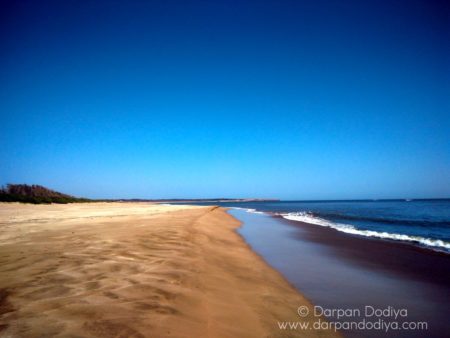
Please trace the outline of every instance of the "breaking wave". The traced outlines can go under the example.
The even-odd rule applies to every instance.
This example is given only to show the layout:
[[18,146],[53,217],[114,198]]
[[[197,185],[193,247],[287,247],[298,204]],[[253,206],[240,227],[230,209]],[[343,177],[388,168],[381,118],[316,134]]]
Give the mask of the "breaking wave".
[[313,215],[313,214],[305,212],[290,212],[292,213],[278,214],[287,220],[298,221],[332,228],[338,231],[350,234],[368,237],[409,242],[424,245],[428,247],[444,249],[446,252],[450,252],[450,242],[444,241],[442,240],[396,233],[382,232],[371,230],[358,229],[351,225],[332,222],[322,218]]

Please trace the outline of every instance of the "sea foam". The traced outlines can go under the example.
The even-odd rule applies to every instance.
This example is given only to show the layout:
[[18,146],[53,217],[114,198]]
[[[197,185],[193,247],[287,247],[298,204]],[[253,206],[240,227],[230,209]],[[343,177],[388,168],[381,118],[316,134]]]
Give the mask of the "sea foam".
[[246,212],[250,213],[259,214],[265,214],[265,212],[259,211],[255,210],[257,209],[249,208],[233,207],[233,209],[246,211]]
[[410,242],[414,243],[418,243],[429,247],[445,249],[445,251],[450,251],[450,243],[442,240],[428,238],[395,233],[381,232],[370,230],[366,230],[358,229],[351,225],[331,222],[322,218],[314,216],[306,212],[291,212],[293,213],[278,214],[288,220],[298,221],[332,228],[338,231],[350,234],[376,238]]

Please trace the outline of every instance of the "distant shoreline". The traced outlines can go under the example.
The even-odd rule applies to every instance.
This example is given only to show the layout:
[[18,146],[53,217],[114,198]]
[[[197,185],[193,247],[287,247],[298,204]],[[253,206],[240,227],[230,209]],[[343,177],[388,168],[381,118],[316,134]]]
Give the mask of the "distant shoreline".
[[169,202],[180,203],[180,202],[185,203],[191,202],[198,203],[213,203],[218,202],[222,203],[233,202],[279,202],[279,199],[266,199],[248,198],[244,199],[234,198],[219,198],[215,199],[128,199],[106,200],[102,201],[123,202],[146,202],[167,203]]

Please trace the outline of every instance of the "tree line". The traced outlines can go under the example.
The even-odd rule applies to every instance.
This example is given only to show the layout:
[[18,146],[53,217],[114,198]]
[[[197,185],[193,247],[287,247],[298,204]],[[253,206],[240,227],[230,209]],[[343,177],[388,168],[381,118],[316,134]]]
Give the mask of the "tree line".
[[0,202],[15,202],[39,204],[44,204],[57,203],[62,204],[80,202],[90,202],[91,200],[84,198],[80,198],[58,192],[39,185],[15,184],[8,184],[0,188]]

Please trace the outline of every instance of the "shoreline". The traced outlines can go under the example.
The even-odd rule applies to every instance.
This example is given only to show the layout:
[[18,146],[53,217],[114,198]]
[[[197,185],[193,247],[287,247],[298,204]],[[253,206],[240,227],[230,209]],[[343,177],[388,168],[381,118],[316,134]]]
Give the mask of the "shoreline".
[[[339,227],[335,227],[330,225],[323,225],[287,217],[281,214],[268,211],[261,211],[254,209],[250,209],[251,211],[247,209],[238,207],[229,207],[232,209],[243,210],[250,213],[263,214],[272,217],[288,224],[297,225],[303,224],[309,227],[309,226],[327,229],[326,231],[337,232],[343,235],[362,240],[379,241],[386,243],[390,243],[393,245],[397,245],[410,247],[425,253],[435,254],[445,256],[450,256],[450,251],[448,251],[443,247],[424,244],[419,241],[399,239],[393,238],[395,237],[370,236],[356,232],[352,233],[347,231],[342,231]],[[424,238],[424,240],[437,241],[441,241],[438,239]],[[389,233],[390,236],[397,236],[402,234]],[[365,230],[356,229],[356,231],[364,232]],[[379,234],[383,233],[374,230],[373,232],[377,232]]]
[[[341,223],[313,216],[311,217],[303,212],[293,212],[288,208],[282,211],[284,207],[282,202],[292,203],[297,201],[284,201],[277,203],[278,207],[274,207],[269,204],[263,203],[252,203],[248,204],[242,203],[237,203],[229,206],[224,203],[218,204],[222,207],[238,210],[242,210],[256,214],[263,214],[273,217],[282,219],[282,221],[293,222],[292,224],[299,224],[303,223],[333,230],[355,238],[365,238],[371,240],[377,240],[402,245],[409,245],[417,248],[422,249],[426,252],[430,251],[450,256],[450,242],[444,238],[440,237],[428,237],[422,234],[416,234],[399,232],[394,230],[370,229],[360,228],[356,225]],[[411,202],[450,201],[450,199],[416,199]],[[371,202],[368,200],[351,200],[348,202]],[[209,203],[196,203],[192,205],[214,205]],[[404,201],[402,200],[380,200],[387,202]],[[314,201],[305,201],[299,203],[308,203]],[[331,201],[318,201],[321,202],[333,202]],[[339,202],[347,202],[345,201],[336,201]],[[397,220],[396,223],[402,222]],[[305,206],[300,207],[305,209]]]
[[410,278],[415,278],[442,285],[447,285],[450,278],[450,254],[433,248],[419,246],[408,242],[374,238],[343,233],[333,229],[302,222],[289,220],[279,216],[271,216],[293,227],[300,227],[308,232],[302,237],[330,248],[342,259],[354,262],[362,267],[369,267],[375,269],[384,270]]
[[[447,320],[450,298],[450,288],[447,283],[450,278],[450,257],[446,254],[424,249],[408,244],[349,235],[326,227],[290,220],[264,213],[251,213],[241,210],[235,210],[231,213],[246,224],[239,230],[254,251],[263,257],[267,263],[282,273],[296,288],[316,305],[329,309],[363,310],[367,306],[383,309],[390,307],[396,310],[406,309],[409,316],[401,319],[416,323],[426,322],[428,326],[426,337],[441,337],[443,332],[449,332],[450,328]],[[423,337],[424,332],[420,330],[399,332],[395,331],[381,334],[377,331],[363,330],[342,331],[344,336],[353,338],[368,337]],[[387,322],[394,322],[395,318],[382,318]],[[358,322],[365,318],[346,318]],[[328,317],[331,322],[337,319]]]
[[300,305],[312,310],[313,305],[278,272],[253,251],[236,230],[240,227],[240,222],[227,213],[225,208],[178,205],[166,206],[149,203],[91,203],[63,205],[15,205],[0,203],[0,269],[1,277],[0,333],[4,335],[37,337],[78,335],[89,337],[125,336],[130,337],[272,337],[339,337],[333,330],[279,330],[278,321],[300,321],[312,324],[318,319],[311,316],[300,318],[296,311]]

